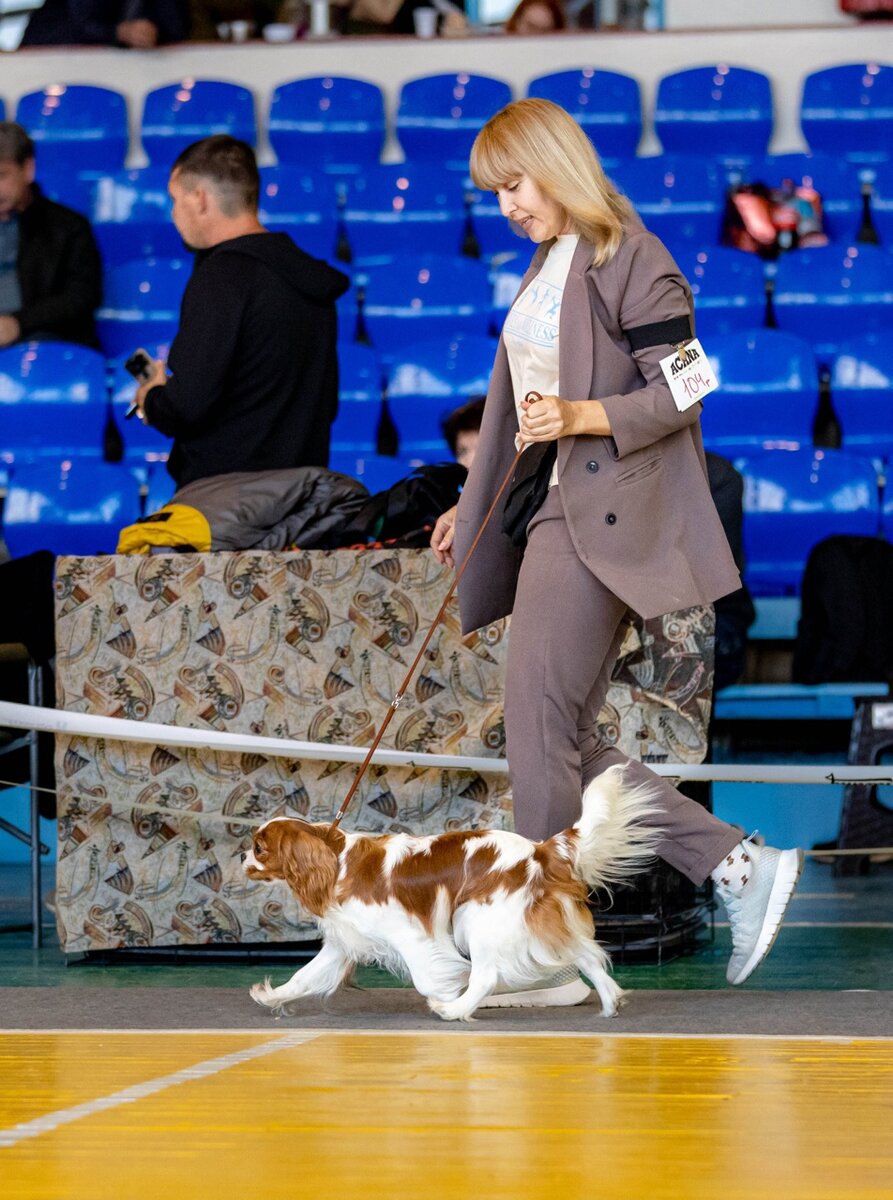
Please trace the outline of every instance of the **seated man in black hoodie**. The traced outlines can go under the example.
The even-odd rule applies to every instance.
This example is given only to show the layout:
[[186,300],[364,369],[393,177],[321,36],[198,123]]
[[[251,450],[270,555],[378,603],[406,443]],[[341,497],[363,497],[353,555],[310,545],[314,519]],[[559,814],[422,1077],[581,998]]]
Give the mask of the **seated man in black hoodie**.
[[327,467],[331,424],[337,412],[338,385],[336,300],[350,284],[347,276],[299,249],[287,234],[267,232],[258,220],[259,177],[253,150],[245,143],[226,135],[215,135],[187,147],[174,163],[168,187],[173,201],[172,219],[187,246],[196,251],[195,265],[182,301],[179,330],[171,346],[167,369],[160,360],[153,363],[151,377],[137,391],[138,416],[174,440],[167,468],[179,488],[198,479],[229,473],[307,466]]

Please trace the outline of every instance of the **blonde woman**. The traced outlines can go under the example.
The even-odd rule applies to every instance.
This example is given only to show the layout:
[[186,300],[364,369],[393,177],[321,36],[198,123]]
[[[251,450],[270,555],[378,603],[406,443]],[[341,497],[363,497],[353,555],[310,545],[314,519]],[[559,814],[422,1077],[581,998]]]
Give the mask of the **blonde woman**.
[[[521,443],[527,474],[539,478],[542,504],[512,541],[496,518],[492,519],[459,585],[462,626],[467,632],[512,613],[505,690],[505,722],[516,829],[524,836],[542,840],[571,825],[579,817],[582,787],[608,766],[630,760],[601,739],[597,722],[631,609],[645,618],[712,602],[740,586],[740,579],[710,494],[699,425],[700,402],[680,411],[659,364],[692,336],[692,294],[673,259],[607,179],[591,143],[570,115],[549,100],[525,99],[507,106],[484,126],[471,151],[471,174],[477,186],[495,192],[504,216],[539,246],[504,325],[485,406],[477,451],[459,506],[439,518],[431,545],[440,562],[461,561]],[[629,780],[654,784],[663,836],[658,854],[698,885],[711,875],[729,914],[734,946],[726,978],[738,985],[759,965],[774,941],[802,867],[802,852],[759,846],[637,763],[628,764]],[[572,973],[524,994],[493,995],[488,1004],[571,1004],[586,998],[588,987]],[[543,398],[528,403],[531,390]]]

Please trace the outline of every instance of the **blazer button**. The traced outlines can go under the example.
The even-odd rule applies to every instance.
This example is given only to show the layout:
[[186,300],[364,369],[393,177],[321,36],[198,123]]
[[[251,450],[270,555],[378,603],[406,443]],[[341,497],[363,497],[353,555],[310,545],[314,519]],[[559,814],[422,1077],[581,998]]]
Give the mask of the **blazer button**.
[[610,526],[616,525],[617,517],[613,512],[608,512],[605,517],[605,522]]
[[596,473],[599,469],[599,465],[597,461],[592,460],[586,463],[586,467],[587,471],[591,473]]

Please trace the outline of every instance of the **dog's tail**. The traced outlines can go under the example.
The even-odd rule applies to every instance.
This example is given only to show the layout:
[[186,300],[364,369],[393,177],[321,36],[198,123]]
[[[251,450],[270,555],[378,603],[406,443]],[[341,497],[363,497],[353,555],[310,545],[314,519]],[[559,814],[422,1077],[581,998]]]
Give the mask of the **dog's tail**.
[[625,767],[618,765],[607,769],[589,784],[583,795],[581,817],[573,828],[577,831],[576,852],[576,873],[591,888],[609,888],[648,866],[664,833],[654,825],[645,823],[660,811],[656,801],[656,788],[649,784],[630,786],[624,778]]

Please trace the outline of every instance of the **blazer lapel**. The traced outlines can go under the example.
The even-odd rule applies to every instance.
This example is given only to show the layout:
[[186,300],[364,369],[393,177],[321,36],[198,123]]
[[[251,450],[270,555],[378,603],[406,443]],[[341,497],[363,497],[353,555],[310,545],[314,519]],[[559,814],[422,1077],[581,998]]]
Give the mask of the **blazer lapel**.
[[[594,347],[591,308],[585,276],[592,264],[593,246],[581,239],[574,252],[563,295],[559,319],[559,382],[561,398],[572,401],[590,399],[594,369]],[[560,438],[559,443],[559,470],[563,470],[573,443],[572,438]]]

